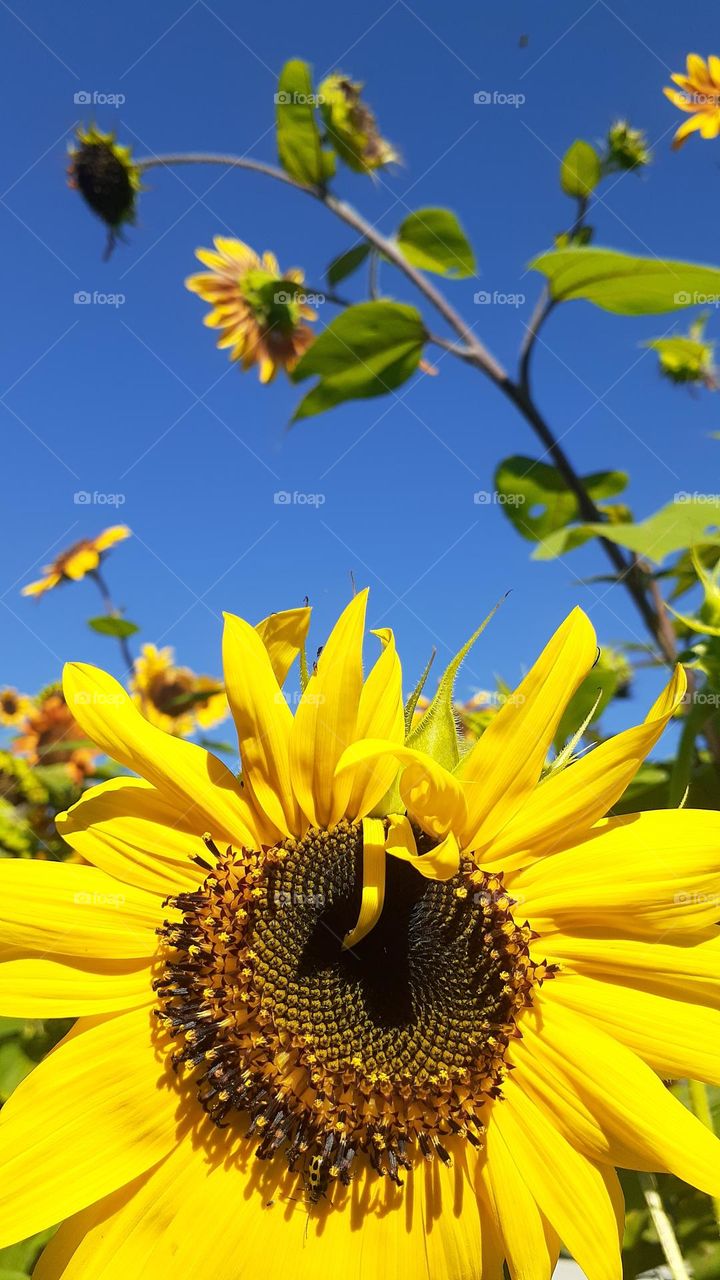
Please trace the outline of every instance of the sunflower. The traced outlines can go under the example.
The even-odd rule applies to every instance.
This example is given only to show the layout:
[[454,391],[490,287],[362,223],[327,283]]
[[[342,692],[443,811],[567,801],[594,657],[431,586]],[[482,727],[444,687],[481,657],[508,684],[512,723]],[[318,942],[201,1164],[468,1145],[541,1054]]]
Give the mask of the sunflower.
[[683,112],[689,113],[690,117],[677,130],[673,139],[673,149],[679,148],[691,132],[699,131],[704,139],[715,139],[720,133],[720,58],[710,55],[706,62],[696,54],[688,54],[687,59],[687,75],[672,74],[671,78],[681,91],[666,86],[663,91],[670,101]]
[[104,133],[92,125],[86,129],[81,127],[76,132],[77,145],[71,146],[68,170],[68,183],[73,188],[79,190],[88,206],[107,226],[109,235],[108,250],[112,249],[118,234],[125,223],[131,224],[135,221],[137,196],[141,188],[140,168],[133,162],[131,147],[118,143],[113,132]]
[[64,765],[74,783],[81,783],[92,771],[94,763],[99,753],[87,739],[86,735],[68,705],[63,691],[57,686],[51,686],[42,693],[31,707],[12,746],[13,752],[24,757],[33,765]]
[[50,564],[45,566],[43,578],[29,584],[22,589],[22,595],[40,595],[65,581],[76,581],[97,571],[103,555],[110,547],[131,535],[130,529],[123,525],[109,527],[95,538],[80,540],[63,552]]
[[216,235],[214,239],[215,251],[199,248],[195,255],[210,271],[189,276],[185,281],[187,288],[211,304],[212,309],[204,319],[206,326],[222,331],[217,343],[219,349],[230,348],[230,360],[241,362],[244,370],[258,364],[260,381],[265,384],[274,378],[279,367],[290,372],[314,338],[313,332],[302,320],[315,320],[317,315],[306,303],[300,288],[304,280],[303,272],[296,268],[282,274],[275,256],[267,251],[261,258],[248,246],[236,239]]
[[280,1278],[502,1280],[504,1259],[513,1278],[549,1280],[562,1240],[591,1280],[620,1280],[623,1200],[614,1166],[669,1171],[711,1194],[720,1192],[718,1140],[664,1087],[663,1079],[685,1074],[719,1083],[720,814],[683,810],[605,818],[681,701],[686,682],[679,668],[642,723],[539,781],[560,714],[597,657],[593,628],[575,609],[473,748],[462,756],[442,727],[448,679],[418,728],[406,739],[398,657],[390,630],[375,632],[382,649],[365,678],[362,667],[366,593],[360,593],[339,616],[294,712],[281,686],[307,628],[306,611],[276,615],[261,631],[228,615],[224,641],[225,683],[243,758],[242,782],[211,754],[146,722],[114,679],[93,667],[69,665],[64,688],[81,724],[102,750],[141,775],[94,787],[58,821],[61,833],[92,865],[0,863],[0,898],[5,948],[0,976],[0,1013],[18,1017],[79,1016],[73,1031],[15,1092],[0,1114],[0,1246],[67,1218],[39,1261],[35,1280]]
[[389,141],[381,136],[374,114],[360,95],[364,85],[336,72],[324,80],[318,87],[318,99],[329,142],[343,161],[356,172],[371,173],[377,169],[400,160],[399,154]]
[[135,663],[130,683],[134,702],[151,722],[168,732],[185,736],[198,727],[209,728],[223,720],[228,714],[227,700],[221,683],[209,676],[197,675],[188,668],[175,665],[173,649],[169,647],[158,649],[154,644],[145,644]]
[[32,699],[20,693],[12,687],[6,687],[0,690],[0,725],[11,727],[22,723],[33,705]]

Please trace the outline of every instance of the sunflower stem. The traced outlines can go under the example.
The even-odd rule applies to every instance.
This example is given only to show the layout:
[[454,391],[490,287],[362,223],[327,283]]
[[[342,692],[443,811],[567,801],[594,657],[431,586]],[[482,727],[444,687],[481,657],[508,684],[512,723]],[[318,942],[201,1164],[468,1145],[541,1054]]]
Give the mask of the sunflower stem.
[[[107,615],[114,618],[122,618],[122,612],[114,603],[107,584],[101,571],[97,568],[88,574],[95,582],[100,593]],[[126,636],[117,636],[118,642],[128,674],[133,670],[134,661]]]
[[672,1223],[665,1209],[659,1192],[655,1175],[647,1173],[638,1173],[639,1182],[666,1262],[674,1280],[690,1280],[690,1274],[680,1249]]
[[[704,1083],[693,1080],[688,1081],[691,1108],[695,1115],[711,1132],[716,1132],[711,1111],[707,1087]],[[720,1232],[720,1197],[711,1197],[715,1219]]]

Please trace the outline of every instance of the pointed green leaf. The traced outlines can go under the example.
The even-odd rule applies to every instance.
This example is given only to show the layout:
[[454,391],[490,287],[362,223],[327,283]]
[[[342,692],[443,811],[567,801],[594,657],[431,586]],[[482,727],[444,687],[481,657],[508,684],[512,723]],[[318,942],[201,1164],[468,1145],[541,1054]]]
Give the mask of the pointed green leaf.
[[418,366],[426,336],[419,312],[411,306],[384,301],[363,303],[346,309],[324,330],[306,352],[291,375],[295,382],[317,374],[320,380],[298,406],[293,421],[324,411],[346,400],[375,397],[391,391],[408,379]]
[[98,634],[121,638],[127,638],[135,634],[139,631],[138,625],[122,617],[111,615],[102,615],[88,620],[88,626]]
[[418,702],[426,683],[432,665],[436,656],[437,649],[433,648],[427,663],[415,687],[405,703],[404,714],[406,737],[410,733],[413,719]]
[[408,746],[425,752],[449,771],[455,770],[460,758],[457,725],[453,705],[453,687],[461,664],[500,606],[499,602],[445,669],[434,697],[417,727],[408,734],[406,741]]
[[720,545],[720,500],[711,496],[689,494],[670,503],[643,521],[635,523],[610,524],[606,523],[589,523],[558,530],[546,537],[533,554],[534,559],[551,559],[563,554],[593,537],[600,535],[657,564],[661,564],[669,554],[700,543]]
[[443,208],[424,208],[408,215],[398,229],[397,242],[407,260],[418,268],[456,279],[465,278],[476,274],[476,264],[472,248],[456,216],[451,210]]
[[572,197],[586,199],[599,183],[602,171],[600,158],[594,148],[584,140],[578,138],[568,149],[561,163],[560,182],[563,192]]
[[334,286],[352,274],[360,267],[367,257],[369,252],[369,245],[367,241],[363,241],[335,258],[328,266],[326,272],[326,277],[329,285]]
[[651,314],[677,310],[720,298],[720,272],[717,268],[684,262],[632,256],[611,250],[591,247],[570,247],[541,254],[530,263],[530,267],[542,273],[548,280],[552,298],[557,301],[583,299],[611,312],[627,315]]
[[276,96],[275,94],[278,155],[283,168],[296,180],[311,185],[322,186],[331,174],[328,170],[328,163],[323,153],[315,112],[316,104],[311,74],[308,64],[300,60],[291,60],[285,64],[280,74]]
[[[500,462],[495,475],[495,488],[505,515],[524,538],[533,541],[540,541],[579,518],[579,506],[577,496],[568,487],[561,473],[554,467],[521,455],[514,455]],[[582,479],[588,492],[595,502],[619,494],[627,486],[628,476],[618,470],[590,474]]]

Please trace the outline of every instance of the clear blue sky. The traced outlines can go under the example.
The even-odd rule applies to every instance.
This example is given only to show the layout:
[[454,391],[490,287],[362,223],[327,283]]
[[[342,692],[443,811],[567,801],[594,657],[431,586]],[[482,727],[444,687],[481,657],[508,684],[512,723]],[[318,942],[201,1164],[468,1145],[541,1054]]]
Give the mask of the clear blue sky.
[[[669,151],[678,115],[660,92],[689,51],[720,52],[708,4],[573,2],[493,4],[371,0],[360,8],[335,3],[242,5],[225,0],[160,6],[128,0],[120,6],[2,1],[3,93],[3,387],[2,678],[30,691],[57,676],[61,659],[80,658],[118,669],[116,646],[89,632],[83,620],[99,609],[90,583],[52,593],[38,604],[21,598],[18,590],[56,550],[121,518],[136,534],[106,562],[113,592],[148,639],[175,645],[179,659],[208,672],[218,670],[221,609],[254,619],[309,597],[316,607],[316,642],[349,594],[349,572],[372,587],[371,621],[396,627],[410,683],[434,643],[447,658],[509,587],[513,593],[462,675],[461,693],[486,684],[495,671],[514,681],[573,603],[585,606],[604,642],[643,635],[623,590],[583,586],[579,579],[605,568],[593,546],[562,562],[535,565],[497,506],[473,504],[474,491],[492,488],[493,467],[504,454],[538,452],[528,427],[476,372],[442,358],[438,378],[416,378],[397,398],[360,402],[285,431],[299,392],[283,380],[268,389],[230,367],[201,323],[204,306],[182,287],[196,248],[218,233],[234,234],[321,282],[326,262],[350,243],[349,233],[318,206],[259,177],[210,169],[151,174],[129,242],[103,263],[104,231],[65,184],[66,147],[73,125],[88,112],[73,101],[77,92],[126,95],[122,108],[96,107],[98,125],[115,128],[139,153],[205,148],[274,160],[273,101],[276,73],[291,55],[311,60],[318,75],[337,67],[365,82],[385,134],[401,148],[405,165],[376,184],[343,171],[337,187],[390,234],[409,209],[445,202],[458,211],[476,250],[480,280],[446,285],[454,301],[503,360],[512,362],[540,283],[524,266],[566,224],[572,207],[557,185],[558,158],[576,135],[598,140],[618,114],[645,128],[656,151],[651,171],[610,182],[594,215],[598,242],[632,252],[716,261],[720,146],[691,139],[679,155]],[[686,323],[685,315],[626,321],[575,303],[551,317],[535,364],[539,402],[581,470],[620,467],[631,473],[630,500],[638,517],[657,509],[677,491],[718,488],[718,399],[674,389],[660,380],[653,355],[642,356],[640,341]],[[525,307],[474,305],[475,289],[526,294]],[[322,507],[275,505],[279,489],[324,493]],[[125,495],[121,509],[73,503],[77,490]],[[526,95],[523,107],[475,105],[478,90]],[[80,290],[124,294],[122,307],[74,304]],[[402,299],[412,295],[388,267],[382,286]]]

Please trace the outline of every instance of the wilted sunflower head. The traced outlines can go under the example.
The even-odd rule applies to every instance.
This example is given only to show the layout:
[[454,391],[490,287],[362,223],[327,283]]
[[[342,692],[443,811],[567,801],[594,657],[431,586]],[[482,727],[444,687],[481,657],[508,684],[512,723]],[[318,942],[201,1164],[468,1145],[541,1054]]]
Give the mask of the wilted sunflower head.
[[301,321],[316,319],[316,313],[307,304],[306,295],[302,292],[303,272],[294,268],[282,274],[274,254],[267,252],[260,258],[249,246],[238,240],[217,235],[214,239],[215,250],[197,249],[196,256],[210,271],[191,275],[185,281],[187,288],[211,304],[212,310],[203,318],[206,326],[221,330],[217,348],[229,348],[231,360],[240,362],[244,371],[257,364],[261,383],[265,383],[273,379],[279,367],[290,372],[314,338],[312,330]]
[[111,248],[122,225],[135,222],[137,195],[141,188],[140,169],[133,163],[131,147],[117,143],[114,132],[104,133],[91,124],[87,129],[80,127],[76,133],[77,143],[71,147],[68,174],[69,185],[79,191],[90,208],[108,227]]
[[222,683],[210,676],[198,675],[189,668],[175,665],[172,647],[159,648],[152,644],[145,644],[136,660],[130,682],[130,687],[134,702],[149,720],[167,732],[186,736],[198,727],[209,728],[217,724],[230,713]]
[[240,779],[211,754],[148,723],[116,682],[96,668],[73,664],[66,671],[64,692],[84,731],[122,766],[140,773],[96,786],[57,821],[63,838],[94,866],[0,861],[0,909],[7,948],[0,961],[0,1013],[81,1016],[70,1035],[15,1093],[0,1116],[0,1157],[13,1175],[0,1182],[0,1246],[67,1218],[42,1258],[42,1280],[68,1276],[186,1275],[359,1280],[502,1280],[505,1261],[511,1276],[550,1280],[562,1240],[590,1280],[621,1280],[622,1192],[613,1166],[668,1171],[712,1194],[720,1192],[719,1142],[666,1088],[663,1080],[685,1076],[719,1082],[720,814],[688,809],[607,817],[681,701],[686,682],[679,668],[643,723],[548,772],[548,757],[564,708],[593,667],[598,647],[588,618],[575,609],[471,749],[461,754],[452,713],[452,681],[468,646],[457,655],[419,725],[407,733],[400,663],[390,630],[374,632],[381,651],[363,671],[365,592],[338,619],[300,696],[282,693],[288,670],[306,641],[308,610],[273,615],[257,627],[228,615],[224,643],[225,682],[243,759]]
[[80,540],[59,554],[53,562],[45,566],[42,578],[25,586],[22,590],[23,595],[38,596],[66,581],[77,581],[97,570],[103,556],[113,545],[131,536],[131,531],[126,525],[110,526],[94,538]]
[[689,118],[678,128],[674,136],[672,145],[675,150],[682,145],[691,132],[699,131],[703,139],[715,139],[720,133],[720,57],[709,55],[707,62],[695,54],[688,54],[687,59],[687,71],[685,75],[677,73],[672,74],[671,79],[680,89],[665,87],[663,91],[666,97],[680,110],[688,114]]
[[329,141],[342,160],[351,168],[358,172],[368,173],[399,160],[399,152],[380,134],[374,113],[361,97],[362,83],[353,81],[340,73],[333,73],[318,86],[318,98]]

